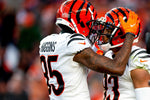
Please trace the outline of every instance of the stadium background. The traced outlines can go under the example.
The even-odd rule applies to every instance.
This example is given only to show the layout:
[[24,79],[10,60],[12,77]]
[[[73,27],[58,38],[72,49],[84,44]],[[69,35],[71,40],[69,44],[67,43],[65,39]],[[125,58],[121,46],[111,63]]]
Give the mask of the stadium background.
[[[59,30],[55,25],[55,18],[57,9],[64,0],[0,0],[0,100],[48,100],[48,92],[46,84],[41,69],[38,53],[38,49],[39,41],[44,37],[52,33],[60,32]],[[143,29],[141,34],[140,39],[139,45],[145,48],[145,34],[150,34],[150,0],[89,0],[93,5],[97,11],[99,17],[104,16],[105,12],[106,12],[112,8],[120,6],[127,7],[135,11],[140,17],[142,21],[142,25]],[[91,100],[102,100],[103,95],[103,91],[102,80],[103,77],[101,73],[93,72],[93,71],[89,73],[88,80],[89,87],[91,96]]]

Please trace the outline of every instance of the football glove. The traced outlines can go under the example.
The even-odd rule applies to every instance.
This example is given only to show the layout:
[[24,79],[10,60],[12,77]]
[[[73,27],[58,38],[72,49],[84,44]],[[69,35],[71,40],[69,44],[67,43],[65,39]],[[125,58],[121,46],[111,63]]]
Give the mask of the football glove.
[[127,21],[127,22],[124,21],[122,16],[119,16],[119,18],[121,26],[122,31],[126,33],[124,34],[131,34],[135,37],[137,35],[139,27],[139,22],[140,22],[138,18],[138,16],[135,12],[131,11],[130,11],[128,20]]

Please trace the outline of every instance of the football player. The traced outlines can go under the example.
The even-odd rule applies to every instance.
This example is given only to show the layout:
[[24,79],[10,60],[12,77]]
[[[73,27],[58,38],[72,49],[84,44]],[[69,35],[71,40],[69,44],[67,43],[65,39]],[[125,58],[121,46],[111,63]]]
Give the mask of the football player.
[[[64,2],[63,2],[59,9],[58,8],[56,24],[57,25],[63,30],[58,34],[52,34],[46,37],[42,40],[41,40],[39,48],[40,48],[40,58],[44,75],[46,79],[49,92],[49,96],[51,100],[90,100],[90,97],[87,82],[87,76],[88,72],[87,68],[89,68],[95,71],[100,72],[112,73],[118,75],[122,74],[122,69],[124,69],[129,57],[129,55],[136,32],[130,31],[127,32],[124,44],[122,48],[113,60],[107,57],[102,56],[95,53],[91,48],[91,46],[98,38],[100,36],[97,31],[97,23],[96,25],[97,14],[93,6],[86,0],[68,0]],[[136,24],[138,20],[134,20],[134,24],[133,27],[128,27],[131,29],[138,30],[138,24]],[[134,19],[134,15],[129,18]],[[130,22],[128,25],[130,26]]]
[[[128,30],[129,32],[129,27],[133,27],[131,26],[135,24],[131,24],[130,26],[126,23],[136,20],[138,20],[139,27],[138,31],[134,30],[131,31],[136,31],[136,32],[132,48],[128,62],[124,70],[124,72],[121,76],[117,76],[110,74],[104,74],[104,78],[103,83],[105,91],[104,94],[104,100],[150,100],[150,94],[149,96],[150,91],[150,87],[149,87],[148,83],[150,79],[150,54],[148,54],[144,48],[141,48],[134,45],[134,43],[136,43],[138,39],[138,35],[140,34],[141,30],[141,25],[140,20],[137,14],[134,13],[134,12],[127,8],[122,7],[118,7],[112,9],[105,14],[105,18],[101,18],[100,21],[102,26],[103,25],[102,33],[103,31],[103,33],[100,38],[101,42],[101,48],[106,51],[105,56],[110,58],[113,59],[119,53],[117,52],[121,49],[125,38],[125,34],[123,33],[127,33]],[[131,11],[137,18],[133,19],[130,19],[130,15]]]

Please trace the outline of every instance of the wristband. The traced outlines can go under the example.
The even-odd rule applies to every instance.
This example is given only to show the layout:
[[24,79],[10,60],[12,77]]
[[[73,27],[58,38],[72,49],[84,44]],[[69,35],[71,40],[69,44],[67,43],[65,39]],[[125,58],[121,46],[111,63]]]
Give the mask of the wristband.
[[129,34],[130,34],[135,37],[135,34],[131,33],[132,32],[127,32],[126,35]]

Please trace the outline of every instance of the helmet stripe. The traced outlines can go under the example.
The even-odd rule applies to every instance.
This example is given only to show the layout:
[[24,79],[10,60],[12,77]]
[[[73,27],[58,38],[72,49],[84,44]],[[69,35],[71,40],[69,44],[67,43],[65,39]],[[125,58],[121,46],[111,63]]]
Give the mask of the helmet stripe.
[[80,23],[81,27],[85,27],[83,23],[82,25],[80,21],[80,16],[81,10],[84,6],[85,5],[85,1],[84,1],[78,10],[78,11],[76,15],[77,22]]
[[[95,10],[93,7],[93,14]],[[94,20],[94,17],[92,13],[93,19],[91,20]]]
[[128,13],[129,13],[129,10],[126,8],[125,8]]
[[69,12],[68,19],[71,23],[71,14],[73,7],[77,1],[78,0],[74,0],[73,4],[71,6]]
[[115,13],[118,18],[119,18],[118,12],[114,12],[117,10],[113,11],[115,10],[110,10],[114,13]]
[[76,29],[77,33],[79,33],[79,32],[78,28],[73,19],[71,19],[71,23],[72,22],[75,29]]
[[91,19],[94,20],[94,18],[92,10],[89,8],[89,10],[91,14]]
[[89,2],[87,5],[86,12],[86,16],[89,10],[91,14],[91,20],[92,20],[96,19],[97,15],[97,14],[96,12],[95,16],[93,16],[95,11],[94,7],[92,11],[90,7],[92,4]]
[[114,12],[119,19],[119,17],[118,13],[117,13],[113,10],[112,10],[113,14]]
[[91,5],[89,2],[87,5],[86,12],[86,16],[87,14],[89,10],[88,10]]
[[114,24],[114,19],[110,13],[105,14],[113,21]]
[[125,17],[126,17],[125,22],[127,22],[127,16],[124,11],[120,8],[117,8],[118,11]]

